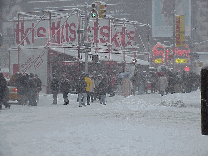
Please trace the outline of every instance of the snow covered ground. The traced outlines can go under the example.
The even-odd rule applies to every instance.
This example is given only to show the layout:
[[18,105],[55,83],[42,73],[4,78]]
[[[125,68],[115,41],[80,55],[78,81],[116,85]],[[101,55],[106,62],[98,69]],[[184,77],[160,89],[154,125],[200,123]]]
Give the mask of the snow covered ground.
[[63,101],[61,93],[58,99],[58,105],[51,105],[52,101],[52,95],[40,94],[40,100],[37,107],[27,106],[12,105],[10,109],[4,109],[0,111],[0,155],[3,156],[90,156],[182,156],[208,156],[207,136],[201,136],[200,109],[200,90],[194,92],[185,94],[183,93],[170,94],[162,97],[158,94],[149,94],[132,96],[125,98],[121,96],[117,95],[113,97],[107,97],[107,106],[101,105],[98,101],[93,103],[89,106],[79,108],[76,101],[77,95],[69,95],[70,104],[66,106],[62,105]]

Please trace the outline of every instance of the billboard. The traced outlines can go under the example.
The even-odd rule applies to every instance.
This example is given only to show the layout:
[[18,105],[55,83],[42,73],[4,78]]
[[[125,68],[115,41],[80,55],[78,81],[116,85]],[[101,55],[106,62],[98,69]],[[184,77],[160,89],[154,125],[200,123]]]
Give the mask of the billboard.
[[103,46],[109,43],[113,44],[112,45],[112,48],[115,49],[119,50],[125,48],[131,48],[136,44],[135,41],[135,28],[133,24],[130,24],[125,22],[121,24],[116,24],[113,22],[109,23],[109,19],[98,19],[98,25],[97,27],[96,20],[90,20],[88,29],[88,33],[89,33],[91,37],[88,37],[88,42],[92,42],[92,46]]
[[[42,39],[49,39],[50,30],[49,21],[50,20],[40,20],[39,24],[37,19],[27,20],[25,19],[24,21],[20,20],[19,24],[19,28],[18,26],[18,22],[16,20],[14,29],[15,35],[15,44],[18,45],[25,37],[25,41],[20,44],[22,45],[33,45],[35,42],[35,40]],[[78,26],[78,19],[77,15],[72,15],[72,16],[68,18],[64,17],[60,18],[55,18],[51,20],[51,36],[53,39],[52,38],[51,42],[61,44],[59,43],[67,42],[78,43],[78,38],[77,34]],[[36,26],[33,30],[32,28],[35,26]],[[37,27],[36,24],[38,22]],[[66,18],[67,20],[65,23]],[[29,34],[28,36],[26,35]],[[47,43],[42,43],[45,44]]]
[[43,48],[26,48],[22,47],[19,52],[19,71],[21,72],[25,72],[30,73],[37,74],[40,79],[41,79],[44,91],[47,88],[45,88],[47,85],[47,65],[48,65],[47,61],[48,57],[48,53],[47,49]]
[[190,36],[191,34],[191,0],[175,0],[175,4],[174,5],[174,1],[166,0],[152,0],[152,36],[155,37],[172,37],[173,35],[173,9],[175,5],[175,15],[184,15],[185,17],[185,36]]

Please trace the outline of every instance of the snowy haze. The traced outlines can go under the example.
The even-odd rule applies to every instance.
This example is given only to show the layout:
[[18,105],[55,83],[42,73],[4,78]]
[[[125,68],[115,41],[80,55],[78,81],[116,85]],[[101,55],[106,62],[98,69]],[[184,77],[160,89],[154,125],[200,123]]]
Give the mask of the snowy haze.
[[65,106],[63,105],[63,99],[61,94],[58,95],[58,105],[51,105],[52,101],[52,95],[41,93],[39,102],[37,107],[28,106],[12,105],[10,109],[3,109],[0,113],[0,156],[80,156],[84,155],[91,156],[136,156],[134,155],[143,156],[207,156],[208,152],[207,143],[207,136],[201,136],[200,109],[200,91],[198,90],[190,93],[176,93],[161,97],[160,94],[150,94],[131,96],[125,98],[119,95],[112,97],[107,96],[107,106],[102,105],[97,101],[88,106],[79,108],[76,100],[77,96],[73,94],[69,96],[70,104]]

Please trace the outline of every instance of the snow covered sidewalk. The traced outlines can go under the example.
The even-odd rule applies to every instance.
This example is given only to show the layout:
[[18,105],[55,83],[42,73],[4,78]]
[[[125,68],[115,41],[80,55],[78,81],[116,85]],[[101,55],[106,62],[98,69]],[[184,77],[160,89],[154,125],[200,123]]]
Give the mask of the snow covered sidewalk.
[[76,101],[77,95],[70,95],[70,104],[66,106],[62,105],[63,101],[61,93],[59,96],[58,105],[51,105],[52,101],[52,95],[41,94],[39,103],[37,107],[12,105],[11,109],[5,110],[1,110],[0,115],[0,153],[4,156],[83,156],[81,155],[90,156],[108,156],[132,156],[136,155],[143,156],[197,156],[195,155],[204,156],[208,155],[207,140],[207,136],[202,136],[200,128],[200,92],[196,91],[188,94],[172,94],[162,97],[158,94],[151,94],[131,96],[124,99],[124,98],[118,95],[114,97],[107,97],[107,106],[102,105],[97,102],[93,103],[89,106],[79,108]]

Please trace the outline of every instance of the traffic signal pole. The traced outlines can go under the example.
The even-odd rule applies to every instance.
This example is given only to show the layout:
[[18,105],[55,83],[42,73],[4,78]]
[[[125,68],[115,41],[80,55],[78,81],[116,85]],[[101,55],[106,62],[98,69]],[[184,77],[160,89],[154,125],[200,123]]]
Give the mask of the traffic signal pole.
[[[88,42],[87,41],[87,27],[89,22],[89,18],[87,5],[85,7],[85,19],[84,34],[84,43]],[[85,45],[85,74],[88,74],[88,50],[86,50],[86,49],[90,47],[87,47],[90,45],[87,44]]]
[[176,38],[175,33],[175,3],[173,3],[173,14],[172,12],[173,16],[173,71],[175,74],[175,36]]

